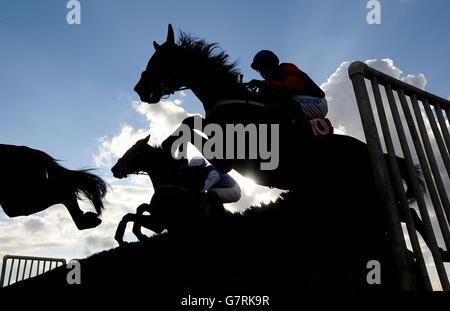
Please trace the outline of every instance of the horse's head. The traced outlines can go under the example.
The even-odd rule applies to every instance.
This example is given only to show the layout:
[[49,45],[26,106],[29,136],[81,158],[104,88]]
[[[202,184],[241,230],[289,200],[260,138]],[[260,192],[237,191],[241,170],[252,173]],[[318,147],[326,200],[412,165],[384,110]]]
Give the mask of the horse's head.
[[148,143],[150,136],[149,134],[147,137],[138,141],[129,149],[124,154],[111,169],[114,177],[121,179],[125,178],[131,174],[137,174],[141,172],[145,172],[149,174],[153,183],[158,183],[167,178],[173,173],[175,175],[181,172],[183,168],[188,165],[186,159],[174,159],[170,153],[165,152],[159,147],[150,146]]
[[153,147],[151,147],[148,143],[150,135],[145,138],[138,141],[129,149],[125,153],[117,162],[111,169],[114,177],[121,179],[126,177],[130,174],[136,174],[145,170],[145,163],[152,159],[148,159],[149,153]]
[[174,31],[171,25],[169,24],[168,32],[166,42],[160,45],[154,41],[153,44],[155,52],[148,62],[146,69],[142,73],[141,77],[134,89],[139,96],[141,101],[151,104],[158,103],[162,97],[167,96],[181,89],[185,84],[180,74],[181,73],[180,68],[183,67],[183,49],[175,43]]

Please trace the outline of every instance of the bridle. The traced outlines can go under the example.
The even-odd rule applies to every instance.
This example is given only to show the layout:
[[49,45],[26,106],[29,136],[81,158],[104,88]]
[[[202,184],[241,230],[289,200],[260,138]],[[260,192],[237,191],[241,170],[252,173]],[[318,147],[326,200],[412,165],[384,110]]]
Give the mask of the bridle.
[[[164,76],[164,81],[159,82],[158,89],[159,87],[159,93],[161,94],[160,99],[165,99],[169,98],[170,95],[173,94],[178,91],[187,90],[191,88],[187,87],[175,87],[171,86],[177,84],[172,82],[176,81],[177,80],[171,78],[171,72],[169,71],[170,72],[165,72]],[[148,74],[146,70],[142,72],[141,76],[144,77]]]
[[[131,175],[145,175],[150,177],[150,175],[148,171],[140,170],[135,171],[132,169],[130,167],[127,163],[127,160],[121,158],[118,160],[118,164],[124,167],[124,171],[126,171],[126,176]],[[150,173],[154,174],[170,176],[175,176],[177,173],[177,169],[182,169],[181,165],[179,168],[173,169],[151,169]]]
[[[179,89],[170,90],[162,89],[164,90],[160,98],[161,99],[165,100],[169,98],[171,94],[173,94],[178,91],[186,90],[190,89],[187,87],[183,87]],[[164,92],[165,91],[167,92]]]
[[160,89],[161,94],[162,94],[160,98],[163,99],[167,99],[169,98],[171,94],[173,94],[178,91],[187,90],[191,88],[187,87],[183,87],[179,88],[173,87],[169,87],[168,83],[166,83],[171,81],[169,78],[168,81],[164,82],[161,82],[159,87]]

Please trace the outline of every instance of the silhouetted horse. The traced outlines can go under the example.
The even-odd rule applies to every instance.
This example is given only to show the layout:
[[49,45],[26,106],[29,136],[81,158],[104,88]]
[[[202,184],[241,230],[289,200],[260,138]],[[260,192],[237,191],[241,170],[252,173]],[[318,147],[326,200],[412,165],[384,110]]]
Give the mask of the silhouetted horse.
[[[0,144],[0,204],[6,214],[10,217],[25,216],[42,211],[55,204],[61,204],[65,205],[78,229],[81,230],[96,227],[101,223],[99,216],[103,207],[103,199],[107,191],[107,186],[102,179],[86,170],[69,170],[61,166],[49,155],[41,151],[22,146]],[[93,205],[97,213],[88,212],[84,213],[79,207],[77,200],[82,196],[86,197]]]
[[[200,219],[201,206],[198,195],[203,186],[206,175],[194,175],[192,170],[188,170],[188,161],[182,158],[178,160],[173,158],[169,153],[165,152],[159,147],[153,147],[148,144],[150,136],[147,137],[136,142],[117,162],[111,169],[114,177],[119,178],[124,178],[131,174],[137,174],[140,172],[144,172],[148,174],[152,182],[155,193],[150,204],[141,204],[137,209],[135,214],[129,213],[124,216],[119,224],[114,238],[121,244],[123,243],[123,236],[128,222],[133,222],[133,232],[141,242],[146,240],[146,236],[141,233],[141,226],[160,234],[165,229],[184,227],[176,219],[183,219],[183,222],[190,223],[196,219]],[[190,209],[182,206],[172,206],[169,204],[163,208],[164,204],[161,202],[159,193],[161,189],[179,191],[183,192],[187,196],[193,198],[197,198],[198,203],[194,209]],[[145,211],[151,215],[144,215]],[[178,222],[178,226],[173,223]]]
[[[159,102],[161,97],[183,88],[190,88],[203,104],[206,114],[203,124],[215,123],[221,126],[224,134],[223,143],[223,154],[227,153],[227,133],[224,124],[264,124],[279,125],[279,137],[273,138],[279,141],[279,166],[273,170],[261,170],[260,163],[266,161],[258,154],[256,159],[250,159],[248,155],[243,159],[210,159],[212,163],[224,173],[233,168],[242,174],[253,176],[258,184],[286,189],[302,188],[305,183],[316,182],[323,189],[329,184],[335,186],[341,184],[355,192],[369,188],[373,184],[370,161],[366,144],[354,138],[342,135],[335,135],[322,139],[310,139],[306,132],[286,120],[275,111],[266,108],[264,104],[251,101],[256,96],[238,81],[239,72],[228,61],[228,56],[223,52],[217,50],[217,45],[194,39],[181,32],[179,44],[175,43],[173,28],[169,25],[167,40],[162,46],[154,42],[156,51],[149,61],[147,67],[135,88],[142,101],[152,104]],[[170,136],[162,145],[164,150],[169,150],[177,136]],[[403,159],[398,158],[403,178],[409,183]],[[192,128],[194,119],[190,117],[183,122]],[[228,141],[234,141],[231,136]],[[257,98],[260,102],[264,98]],[[269,139],[269,146],[273,140]],[[251,141],[246,140],[248,146]]]
[[[239,72],[228,61],[228,55],[218,49],[217,44],[210,44],[181,33],[177,45],[172,27],[169,25],[166,42],[160,45],[153,41],[155,51],[135,88],[142,101],[152,104],[159,102],[161,98],[181,89],[190,89],[200,99],[206,112],[203,125],[214,123],[220,125],[224,134],[222,145],[226,155],[227,143],[226,124],[279,124],[279,130],[279,156],[279,166],[273,170],[260,170],[260,164],[266,160],[261,158],[251,159],[247,156],[243,159],[208,159],[224,173],[232,168],[244,175],[252,175],[258,184],[273,186],[284,189],[299,189],[306,196],[313,198],[318,202],[331,198],[335,198],[330,203],[330,210],[334,205],[366,212],[359,219],[356,213],[353,221],[362,221],[367,217],[372,218],[371,222],[382,224],[379,213],[381,204],[376,188],[368,151],[366,144],[354,138],[343,135],[334,135],[321,139],[311,139],[306,130],[301,126],[288,122],[278,113],[267,108],[263,98],[258,98],[239,82]],[[411,178],[422,180],[418,171],[416,176],[409,176],[405,160],[397,156],[400,172],[408,187],[407,195],[410,200],[414,200],[411,186]],[[174,134],[161,144],[164,150],[170,150],[172,144],[179,136]],[[193,116],[182,122],[193,128]],[[420,220],[415,211],[411,210],[418,225]],[[192,131],[203,143],[207,140]],[[229,137],[228,141],[234,141],[234,137]],[[326,212],[330,218],[329,208]],[[247,148],[250,143],[247,139]],[[422,231],[419,225],[418,230]]]

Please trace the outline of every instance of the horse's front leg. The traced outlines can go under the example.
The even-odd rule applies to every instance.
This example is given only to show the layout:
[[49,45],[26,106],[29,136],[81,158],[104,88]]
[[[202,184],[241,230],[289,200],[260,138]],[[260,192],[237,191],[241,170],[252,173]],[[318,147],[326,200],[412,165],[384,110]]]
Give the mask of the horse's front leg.
[[148,238],[141,232],[141,226],[142,228],[141,222],[137,220],[141,216],[146,212],[150,213],[151,209],[151,205],[146,203],[144,203],[137,207],[136,212],[136,218],[134,222],[132,231],[138,239],[141,243],[142,242]]
[[123,237],[125,233],[126,227],[128,223],[128,222],[132,221],[134,222],[136,218],[136,215],[134,214],[129,213],[125,215],[119,223],[119,224],[116,230],[115,237],[114,236],[115,240],[120,244],[118,245],[122,245],[124,244]]

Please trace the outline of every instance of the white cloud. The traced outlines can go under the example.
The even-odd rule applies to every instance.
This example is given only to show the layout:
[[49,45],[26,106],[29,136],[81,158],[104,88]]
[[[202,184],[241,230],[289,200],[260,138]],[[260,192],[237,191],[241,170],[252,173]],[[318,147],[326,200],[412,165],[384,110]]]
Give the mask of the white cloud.
[[427,81],[424,75],[420,73],[421,74],[415,75],[408,74],[405,78],[404,76],[402,79],[402,81],[412,85],[421,89],[425,89],[425,87],[427,83]]
[[[328,116],[332,122],[335,128],[337,133],[349,135],[365,141],[364,135],[360,118],[352,85],[348,75],[348,68],[351,62],[347,61],[342,63],[332,75],[320,86],[326,94],[329,107],[329,112]],[[367,60],[365,63],[371,67],[396,78],[412,84],[418,88],[425,89],[427,80],[423,74],[414,75],[409,74],[402,78],[403,71],[396,67],[392,59],[387,58],[380,60]],[[393,126],[392,116],[387,115],[390,126]],[[383,103],[387,103],[386,97],[382,90]],[[370,84],[367,84],[370,95],[373,99]]]
[[148,129],[152,137],[150,143],[160,143],[174,131],[186,117],[193,115],[185,111],[185,109],[181,106],[182,102],[177,99],[173,101],[163,101],[160,103],[155,105],[151,105],[141,102],[133,102],[133,108],[149,122],[149,127]]
[[126,124],[122,126],[119,133],[110,138],[106,136],[100,138],[99,141],[100,146],[97,152],[94,156],[94,162],[97,167],[106,166],[111,166],[113,161],[121,156],[138,140],[143,138],[149,134],[151,134],[150,144],[160,143],[175,130],[184,119],[192,114],[187,113],[181,106],[181,100],[176,100],[172,101],[163,101],[159,104],[155,105],[151,105],[141,102],[132,102],[132,106],[135,111],[148,122],[148,127],[140,129],[135,129],[130,125]]
[[344,134],[349,134],[359,139],[363,139],[362,127],[359,121],[359,115],[357,110],[351,83],[348,77],[347,69],[351,62],[343,62],[321,87],[325,93],[328,103],[329,110],[328,117],[331,121],[335,129],[339,129],[339,133]]
[[119,157],[125,153],[137,140],[145,137],[149,133],[144,130],[134,130],[132,126],[128,125],[123,125],[121,129],[119,134],[110,139],[109,140],[106,136],[99,139],[99,144],[100,144],[98,152],[94,156],[94,162],[97,167],[106,166],[111,166],[112,160]]
[[32,233],[38,231],[43,228],[44,224],[45,224],[44,221],[37,217],[28,217],[24,223],[23,224],[26,230]]

